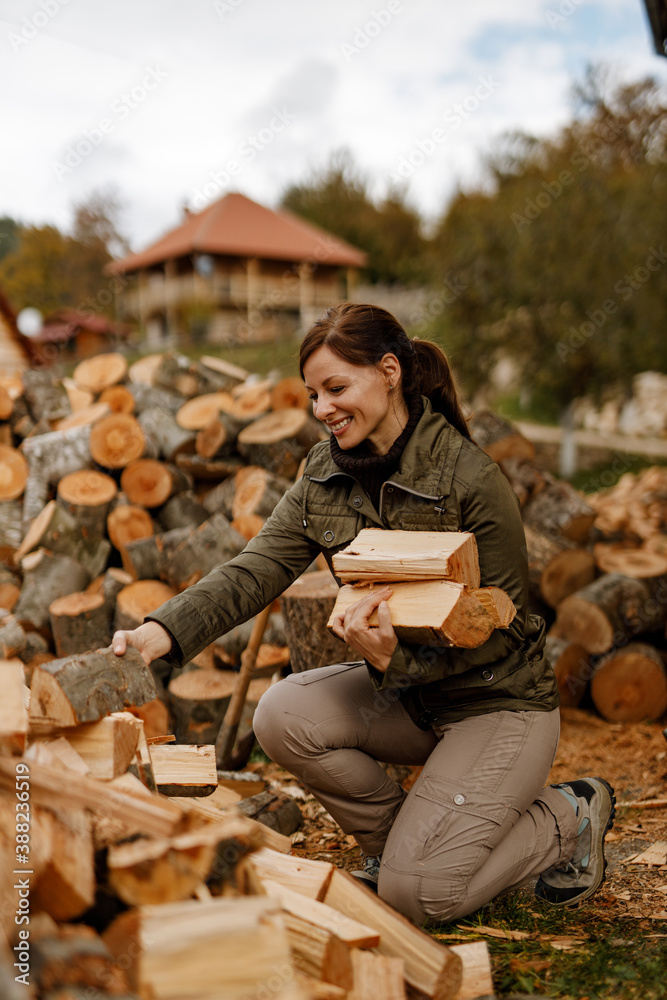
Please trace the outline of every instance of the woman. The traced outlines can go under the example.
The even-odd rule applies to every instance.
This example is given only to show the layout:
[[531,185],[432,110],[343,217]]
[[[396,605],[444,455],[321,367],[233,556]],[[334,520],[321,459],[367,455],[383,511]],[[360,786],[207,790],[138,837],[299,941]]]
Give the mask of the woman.
[[[614,816],[613,790],[601,779],[589,778],[543,789],[557,747],[559,728],[558,695],[554,675],[544,656],[544,622],[527,613],[527,561],[524,535],[516,497],[498,467],[470,439],[445,354],[430,342],[411,341],[393,315],[374,306],[345,303],[329,311],[307,334],[300,349],[300,371],[313,401],[314,415],[330,429],[330,439],[312,448],[302,478],[285,495],[266,525],[242,554],[160,608],[138,630],[116,633],[112,644],[119,655],[131,643],[149,662],[160,655],[188,661],[215,637],[257,613],[287,587],[321,551],[328,560],[366,527],[411,530],[466,530],[476,535],[482,583],[505,589],[518,609],[514,621],[476,649],[410,645],[396,640],[385,591],[363,598],[336,620],[335,633],[364,656],[363,662],[338,664],[290,676],[267,691],[256,712],[254,726],[259,742],[270,757],[297,776],[362,848],[366,867],[356,874],[413,921],[458,919],[531,875],[539,875],[536,893],[553,905],[574,906],[589,897],[604,880],[603,840]],[[420,777],[407,795],[377,761],[424,765]],[[379,627],[368,627],[376,607]]]

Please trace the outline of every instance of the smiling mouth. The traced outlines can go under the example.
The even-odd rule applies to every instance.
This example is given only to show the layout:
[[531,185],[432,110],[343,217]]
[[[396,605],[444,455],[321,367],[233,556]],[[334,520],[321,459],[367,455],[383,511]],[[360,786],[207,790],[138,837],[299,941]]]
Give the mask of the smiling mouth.
[[337,421],[329,424],[328,425],[331,431],[335,434],[341,431],[350,424],[353,418],[351,417],[347,417],[342,420]]

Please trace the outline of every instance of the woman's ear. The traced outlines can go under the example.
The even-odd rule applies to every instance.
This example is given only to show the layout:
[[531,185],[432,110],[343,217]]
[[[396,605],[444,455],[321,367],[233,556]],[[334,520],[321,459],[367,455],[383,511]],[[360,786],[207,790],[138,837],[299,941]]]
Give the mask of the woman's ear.
[[378,366],[381,373],[390,388],[394,388],[400,380],[401,374],[400,364],[397,358],[394,354],[386,353],[380,361]]

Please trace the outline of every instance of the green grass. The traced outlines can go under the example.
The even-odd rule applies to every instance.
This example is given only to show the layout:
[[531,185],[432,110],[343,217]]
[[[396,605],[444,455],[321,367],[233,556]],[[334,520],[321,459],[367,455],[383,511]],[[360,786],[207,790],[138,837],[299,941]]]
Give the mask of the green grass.
[[[437,937],[461,933],[462,928],[470,928],[470,940],[475,940],[475,927],[485,926],[503,930],[528,931],[532,937],[519,941],[485,937],[491,954],[495,992],[500,997],[517,992],[531,995],[574,1000],[656,1000],[665,996],[665,977],[667,970],[666,938],[648,938],[649,933],[660,933],[665,929],[661,923],[637,920],[621,920],[613,914],[613,906],[605,908],[604,902],[570,911],[548,908],[527,891],[519,891],[497,899],[493,903],[464,920],[430,929]],[[549,938],[582,938],[572,950],[559,950],[549,945]]]
[[626,473],[637,475],[646,469],[655,466],[667,466],[667,459],[627,453],[616,454],[612,460],[603,461],[585,469],[579,470],[568,480],[575,488],[585,493],[594,493],[614,485]]

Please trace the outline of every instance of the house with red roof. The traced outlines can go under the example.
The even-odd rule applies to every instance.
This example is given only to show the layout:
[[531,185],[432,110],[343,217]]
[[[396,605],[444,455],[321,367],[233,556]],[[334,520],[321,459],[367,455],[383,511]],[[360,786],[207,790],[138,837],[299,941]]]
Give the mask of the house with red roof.
[[287,211],[269,209],[238,193],[229,193],[199,213],[187,213],[182,223],[149,247],[110,264],[107,271],[118,276],[118,315],[123,321],[138,323],[145,333],[148,347],[159,347],[185,340],[224,344],[273,341],[291,337],[296,331],[306,329],[330,305],[348,297],[359,269],[366,265],[366,253]]

